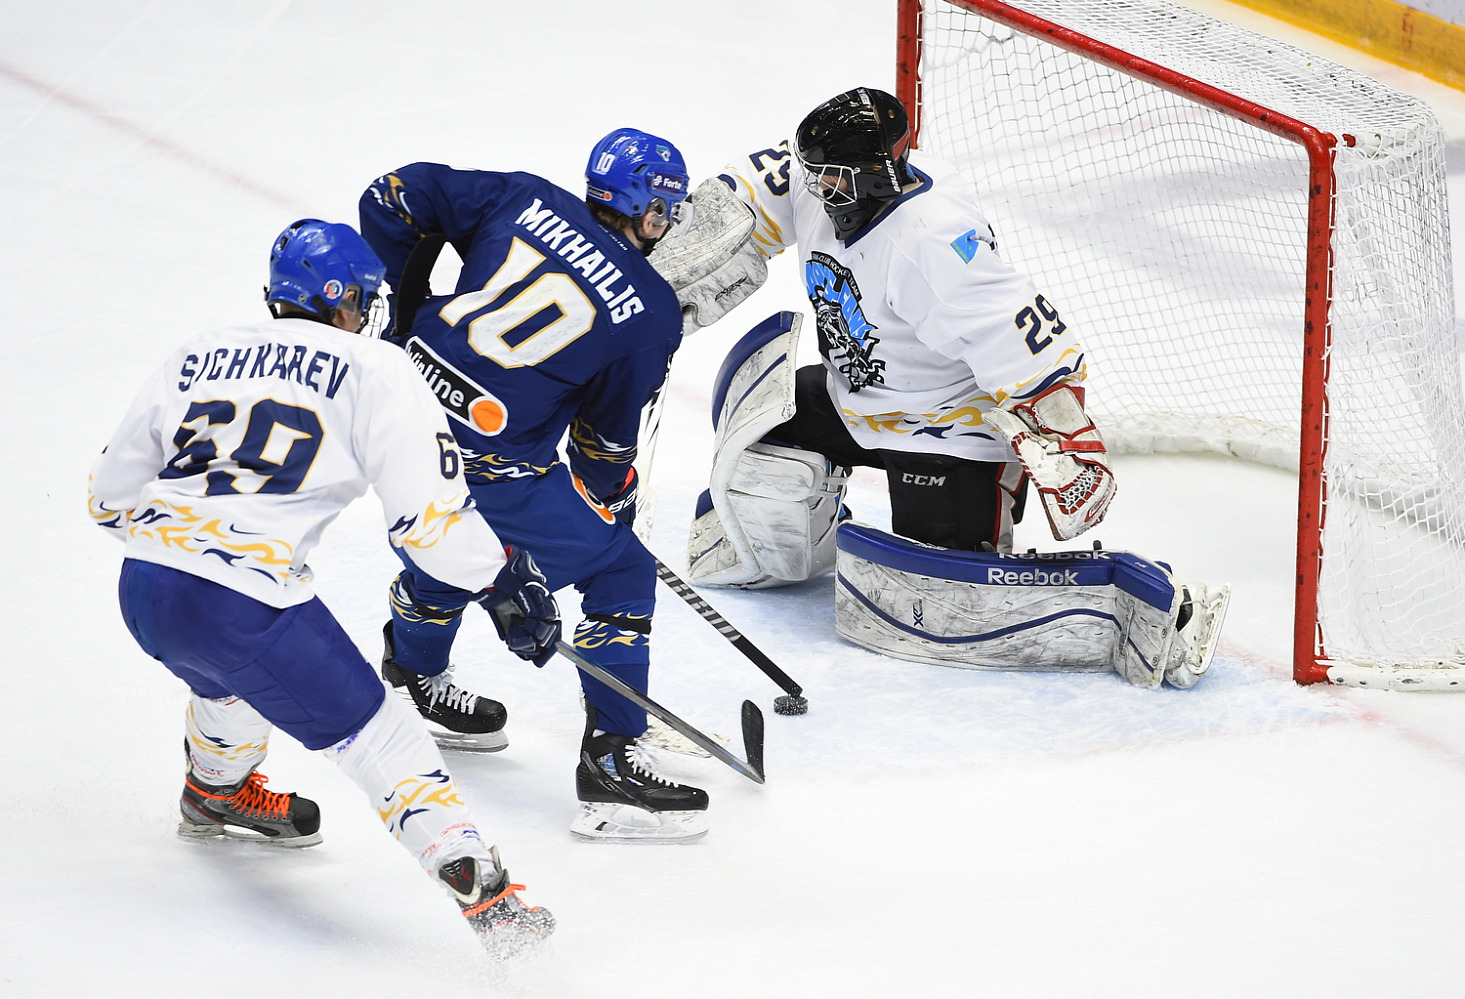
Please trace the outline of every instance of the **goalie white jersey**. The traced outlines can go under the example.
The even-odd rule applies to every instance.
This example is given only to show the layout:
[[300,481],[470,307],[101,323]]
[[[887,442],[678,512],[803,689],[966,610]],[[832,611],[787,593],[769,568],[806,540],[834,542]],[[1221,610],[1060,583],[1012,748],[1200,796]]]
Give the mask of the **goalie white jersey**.
[[201,335],[182,345],[144,386],[92,471],[89,506],[95,522],[126,538],[128,557],[169,566],[213,581],[277,608],[303,603],[313,597],[306,557],[328,524],[371,484],[381,501],[391,541],[431,575],[474,592],[490,586],[505,561],[502,544],[473,506],[463,478],[459,454],[437,400],[403,352],[389,344],[293,317]]
[[867,448],[932,453],[997,463],[1013,458],[1005,435],[984,423],[983,411],[1029,397],[1059,383],[1082,384],[1085,370],[1082,342],[1028,277],[1001,259],[989,224],[976,205],[974,188],[949,165],[913,152],[908,163],[917,182],[868,226],[845,241],[838,238],[822,202],[804,187],[804,171],[785,143],[752,154],[720,176],[755,213],[754,239],[767,257],[797,243],[832,395],[857,443]]

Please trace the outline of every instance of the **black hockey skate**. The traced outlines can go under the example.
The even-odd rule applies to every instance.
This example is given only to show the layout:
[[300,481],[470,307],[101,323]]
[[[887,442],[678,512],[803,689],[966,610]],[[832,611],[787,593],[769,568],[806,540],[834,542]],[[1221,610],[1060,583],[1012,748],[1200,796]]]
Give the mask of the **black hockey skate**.
[[582,839],[615,842],[689,843],[701,839],[707,832],[705,813],[709,803],[706,791],[667,780],[658,774],[656,756],[632,737],[609,733],[594,734],[595,715],[592,709],[576,775],[576,790],[582,808],[570,827],[573,834]]
[[453,682],[451,664],[443,673],[430,677],[414,673],[393,662],[394,649],[391,622],[383,628],[384,652],[381,668],[382,678],[417,710],[426,721],[433,738],[441,748],[480,752],[497,752],[509,745],[504,729],[507,718],[506,708],[501,702],[473,694]]
[[180,803],[182,819],[178,829],[179,836],[189,839],[228,838],[258,842],[277,847],[309,847],[321,842],[319,809],[315,802],[292,793],[278,793],[266,789],[267,776],[255,771],[233,785],[215,786],[204,784],[191,770],[186,777]]
[[540,945],[555,929],[555,918],[546,908],[526,906],[516,893],[526,886],[511,883],[507,872],[499,866],[497,848],[492,849],[495,873],[491,874],[477,858],[467,857],[449,862],[438,869],[437,876],[451,891],[463,915],[477,934],[486,952],[495,959],[506,960],[520,955]]

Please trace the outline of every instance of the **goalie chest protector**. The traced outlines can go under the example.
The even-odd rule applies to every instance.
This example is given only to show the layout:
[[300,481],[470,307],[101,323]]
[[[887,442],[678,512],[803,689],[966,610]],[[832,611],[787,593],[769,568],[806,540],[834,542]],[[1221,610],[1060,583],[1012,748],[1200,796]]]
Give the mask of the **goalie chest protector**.
[[1161,676],[1174,634],[1173,622],[1180,598],[1165,566],[1126,552],[1091,550],[1022,555],[960,551],[922,545],[863,525],[843,524],[837,534],[836,626],[840,634],[863,647],[898,658],[973,669],[1064,671],[1105,671],[1139,667]]

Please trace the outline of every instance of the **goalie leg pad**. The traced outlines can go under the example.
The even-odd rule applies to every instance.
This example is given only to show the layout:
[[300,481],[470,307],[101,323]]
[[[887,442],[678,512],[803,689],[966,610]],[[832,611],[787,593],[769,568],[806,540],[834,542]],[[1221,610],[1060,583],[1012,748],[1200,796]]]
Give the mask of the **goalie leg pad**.
[[714,382],[713,405],[716,445],[709,485],[696,510],[689,540],[689,576],[693,582],[706,585],[778,586],[812,577],[832,568],[835,526],[849,472],[830,463],[819,452],[765,443],[762,437],[795,415],[795,371],[791,360],[796,354],[801,316],[782,311],[755,327],[731,349]]
[[[818,576],[835,566],[835,533],[850,470],[832,465],[819,453],[759,442],[739,454],[726,487],[717,499],[707,492],[694,521],[689,549],[690,575],[695,582],[711,585],[735,585],[754,588],[784,585]],[[732,520],[750,557],[734,557],[726,525]]]
[[841,635],[861,646],[898,658],[976,669],[1063,671],[1116,671],[1141,687],[1156,687],[1162,682],[1175,636],[1173,624],[1181,596],[1163,566],[1126,552],[1086,551],[1018,555],[933,549],[867,527],[846,524],[839,527],[836,596],[836,626]]

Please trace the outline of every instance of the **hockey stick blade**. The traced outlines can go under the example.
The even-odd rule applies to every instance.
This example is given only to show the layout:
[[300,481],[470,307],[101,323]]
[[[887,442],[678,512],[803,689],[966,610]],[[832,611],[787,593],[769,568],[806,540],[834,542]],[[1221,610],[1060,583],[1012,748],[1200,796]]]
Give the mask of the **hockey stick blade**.
[[737,649],[781,688],[794,698],[801,698],[804,689],[793,680],[765,654],[707,603],[692,587],[658,558],[656,558],[657,573],[661,580],[720,633]]
[[556,645],[556,650],[583,672],[604,684],[656,717],[717,759],[759,785],[765,782],[763,769],[764,749],[764,722],[760,709],[750,701],[743,701],[742,724],[747,760],[740,759],[711,738],[608,671],[587,659],[562,639]]
[[761,711],[752,700],[744,700],[741,711],[741,719],[745,750],[748,756],[748,765],[755,770],[760,776],[764,774],[764,719]]

